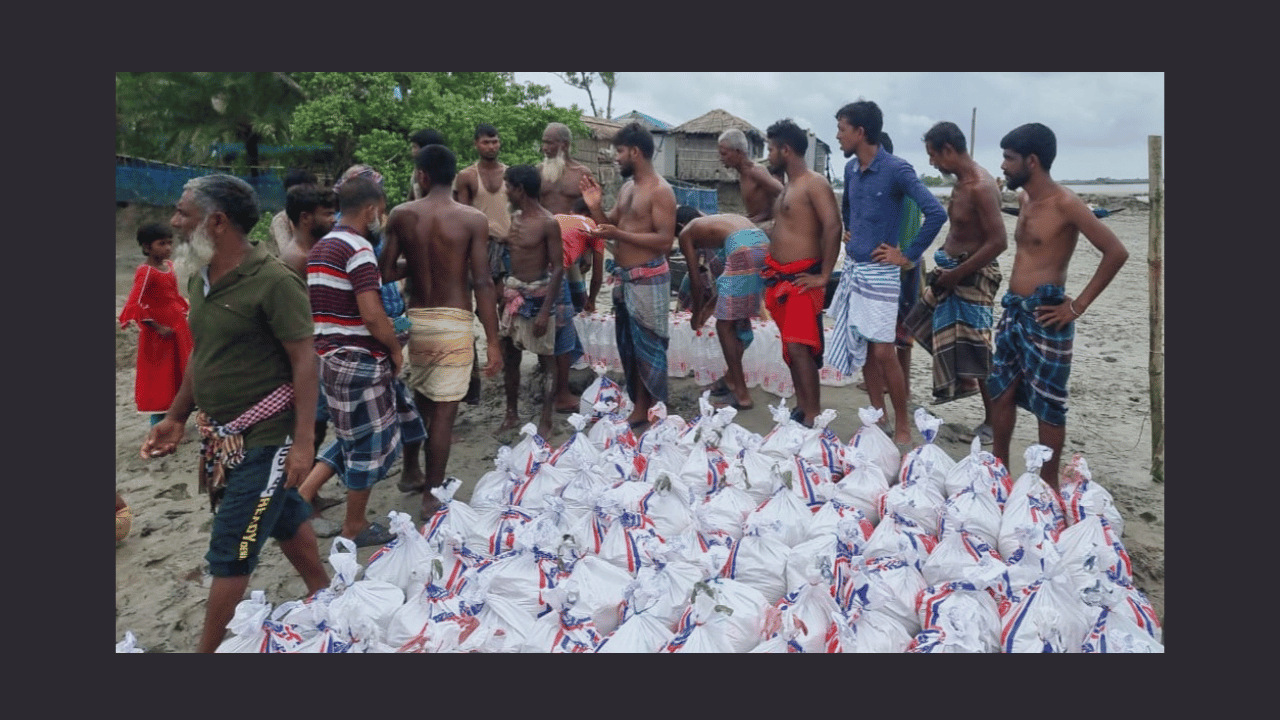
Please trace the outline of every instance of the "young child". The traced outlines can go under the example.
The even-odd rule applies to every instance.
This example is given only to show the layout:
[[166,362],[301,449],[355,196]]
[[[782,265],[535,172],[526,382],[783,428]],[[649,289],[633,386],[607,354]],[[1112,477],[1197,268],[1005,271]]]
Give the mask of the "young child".
[[119,318],[122,327],[135,320],[139,327],[137,367],[135,398],[139,413],[150,413],[152,426],[162,419],[177,393],[181,384],[193,343],[187,319],[188,303],[179,293],[176,276],[170,257],[173,250],[172,231],[157,222],[138,229],[137,240],[147,260],[136,271],[132,290]]

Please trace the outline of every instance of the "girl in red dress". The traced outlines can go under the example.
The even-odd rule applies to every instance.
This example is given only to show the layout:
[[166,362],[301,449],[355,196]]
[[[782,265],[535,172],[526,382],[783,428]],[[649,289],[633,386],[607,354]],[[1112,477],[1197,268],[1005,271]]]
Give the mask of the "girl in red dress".
[[141,227],[136,238],[147,260],[137,268],[131,293],[119,318],[122,327],[135,320],[139,327],[135,399],[139,412],[151,414],[151,425],[155,424],[163,417],[179,390],[193,344],[191,332],[187,321],[188,303],[179,293],[173,264],[169,259],[173,250],[172,231],[158,222]]

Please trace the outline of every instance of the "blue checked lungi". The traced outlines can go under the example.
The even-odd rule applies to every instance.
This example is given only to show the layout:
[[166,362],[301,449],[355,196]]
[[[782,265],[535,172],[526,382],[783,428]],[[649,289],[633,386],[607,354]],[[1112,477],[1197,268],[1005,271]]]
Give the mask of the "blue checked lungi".
[[[909,329],[921,346],[933,356],[933,395],[940,400],[955,399],[962,378],[985,379],[990,376],[994,298],[1002,278],[998,264],[994,261],[960,281],[953,290],[939,300],[932,287],[927,287],[919,300],[920,307],[908,318]],[[951,257],[942,249],[935,253],[937,268],[928,275],[931,283],[942,271],[956,268],[967,256]]]
[[1064,287],[1046,284],[1037,287],[1029,298],[1007,293],[1001,298],[1004,310],[996,330],[993,370],[987,385],[990,396],[995,398],[1001,395],[1014,380],[1021,378],[1015,397],[1017,405],[1033,413],[1041,421],[1059,427],[1065,425],[1067,391],[1075,326],[1073,321],[1053,331],[1037,323],[1034,312],[1039,305],[1057,305],[1065,299]]
[[857,262],[847,255],[840,279],[830,305],[835,322],[827,348],[827,359],[831,366],[844,375],[849,375],[861,369],[866,363],[868,342],[891,343],[895,342],[901,275],[900,267],[889,263]]
[[343,348],[321,355],[321,375],[337,440],[324,449],[317,459],[333,467],[350,490],[364,490],[386,477],[404,442],[420,442],[426,438],[425,429],[404,383],[393,376],[391,362],[359,349]]
[[643,382],[653,400],[666,402],[668,398],[667,375],[667,352],[669,341],[670,271],[664,255],[648,263],[627,269],[615,266],[613,271],[622,281],[613,288],[612,299],[615,316],[615,335],[619,355],[622,360],[625,382],[629,396],[635,400],[639,382]]

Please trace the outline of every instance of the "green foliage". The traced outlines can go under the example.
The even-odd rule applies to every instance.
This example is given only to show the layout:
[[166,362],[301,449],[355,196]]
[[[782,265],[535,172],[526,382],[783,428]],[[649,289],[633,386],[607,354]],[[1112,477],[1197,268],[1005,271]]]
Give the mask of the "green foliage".
[[116,74],[117,153],[182,164],[209,162],[209,144],[216,142],[242,142],[247,147],[238,164],[242,168],[260,165],[256,148],[261,144],[284,144],[290,141],[290,124],[294,109],[304,98],[304,93],[287,72],[209,72],[189,73],[167,72],[121,72]]
[[413,167],[407,137],[420,129],[434,128],[444,136],[449,147],[457,154],[459,169],[479,159],[473,143],[475,126],[487,122],[497,127],[504,142],[500,158],[506,164],[536,163],[540,158],[540,139],[547,122],[563,122],[579,137],[588,133],[576,106],[567,109],[554,106],[543,98],[551,91],[545,86],[516,83],[511,72],[441,73],[294,73],[309,98],[294,113],[292,130],[297,143],[330,143],[334,148],[334,162],[326,171],[333,178],[355,162],[367,163],[381,173],[392,204],[407,196]]
[[933,176],[925,174],[921,174],[921,180],[924,185],[930,187],[940,187],[948,184],[941,176]]

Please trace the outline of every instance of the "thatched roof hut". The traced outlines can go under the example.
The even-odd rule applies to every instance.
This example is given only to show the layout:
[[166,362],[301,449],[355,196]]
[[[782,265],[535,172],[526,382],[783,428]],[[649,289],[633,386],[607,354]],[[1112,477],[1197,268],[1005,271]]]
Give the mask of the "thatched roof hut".
[[748,122],[721,109],[716,109],[677,126],[671,133],[676,142],[676,160],[675,175],[679,180],[737,182],[736,172],[724,167],[720,161],[717,147],[719,135],[729,128],[737,128],[747,136],[750,158],[756,158],[764,155],[765,145],[764,133]]

